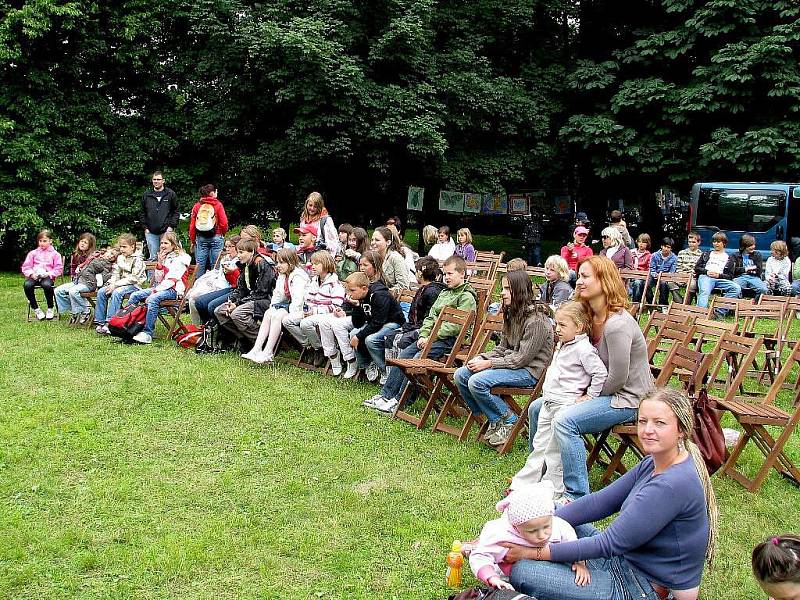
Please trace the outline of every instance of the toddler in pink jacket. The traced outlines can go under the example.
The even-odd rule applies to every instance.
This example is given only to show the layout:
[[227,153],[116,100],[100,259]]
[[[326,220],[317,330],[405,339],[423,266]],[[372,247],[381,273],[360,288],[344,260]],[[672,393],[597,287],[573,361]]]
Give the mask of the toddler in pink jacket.
[[[23,289],[30,306],[38,320],[52,320],[54,316],[54,282],[63,272],[64,265],[62,257],[55,249],[52,244],[52,234],[48,229],[42,229],[37,236],[37,248],[29,252],[21,267],[22,273],[25,277]],[[47,313],[43,312],[39,307],[34,291],[37,286],[43,289],[47,305]]]
[[[514,589],[507,580],[512,564],[503,560],[509,549],[501,544],[508,543],[535,548],[564,541],[572,541],[577,539],[576,533],[570,524],[554,515],[554,490],[551,482],[543,481],[513,491],[495,506],[502,513],[500,518],[485,523],[476,545],[469,555],[470,568],[478,579],[493,587],[503,589]],[[582,586],[590,584],[590,573],[582,560],[574,564],[572,569],[576,572],[575,583]]]

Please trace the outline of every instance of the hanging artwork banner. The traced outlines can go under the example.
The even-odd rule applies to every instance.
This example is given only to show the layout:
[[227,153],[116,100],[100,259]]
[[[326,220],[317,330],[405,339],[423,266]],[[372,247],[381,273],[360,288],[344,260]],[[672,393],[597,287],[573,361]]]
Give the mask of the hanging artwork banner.
[[464,193],[444,190],[441,190],[439,200],[439,209],[443,211],[457,213],[464,213]]
[[482,200],[482,194],[474,193],[464,193],[464,212],[467,213],[477,214],[481,212]]
[[424,188],[411,186],[408,188],[407,205],[407,210],[420,211],[423,209]]
[[483,201],[481,209],[482,214],[500,215],[508,213],[508,207],[506,193],[488,193],[483,195]]
[[525,216],[530,214],[530,197],[526,194],[510,194],[508,197],[508,211],[510,215],[514,215]]

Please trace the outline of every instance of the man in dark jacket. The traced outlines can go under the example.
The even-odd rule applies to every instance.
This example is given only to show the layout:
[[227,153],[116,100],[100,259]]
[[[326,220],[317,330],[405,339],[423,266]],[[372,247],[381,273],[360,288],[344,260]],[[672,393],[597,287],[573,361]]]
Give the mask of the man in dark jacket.
[[256,340],[259,328],[259,322],[267,308],[274,288],[276,279],[274,261],[258,253],[258,243],[254,240],[240,240],[237,245],[240,273],[236,286],[226,302],[217,307],[214,314],[221,327],[231,333],[237,338],[249,343],[248,350]]
[[145,192],[141,201],[139,219],[144,228],[145,239],[149,250],[149,260],[156,260],[159,248],[161,235],[176,229],[179,217],[177,198],[175,192],[169,188],[165,187],[165,180],[163,175],[159,170],[152,174],[152,188]]

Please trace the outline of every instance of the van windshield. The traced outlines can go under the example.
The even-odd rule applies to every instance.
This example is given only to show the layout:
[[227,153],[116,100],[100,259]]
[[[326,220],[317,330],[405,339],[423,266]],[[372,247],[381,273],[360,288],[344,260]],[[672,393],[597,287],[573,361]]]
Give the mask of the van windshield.
[[782,191],[768,190],[737,190],[722,188],[704,188],[700,190],[696,221],[697,225],[711,226],[727,231],[765,232],[778,224],[785,214],[786,200],[786,193]]

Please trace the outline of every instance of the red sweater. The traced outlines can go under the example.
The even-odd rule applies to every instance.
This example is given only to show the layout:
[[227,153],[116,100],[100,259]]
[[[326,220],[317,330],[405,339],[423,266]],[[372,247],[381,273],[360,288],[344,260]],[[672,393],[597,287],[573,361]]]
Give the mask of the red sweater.
[[211,197],[203,197],[192,208],[189,227],[189,237],[192,243],[195,242],[197,233],[196,226],[196,217],[201,204],[211,204],[214,208],[216,219],[215,235],[225,235],[228,230],[228,220],[223,206],[217,198]]

